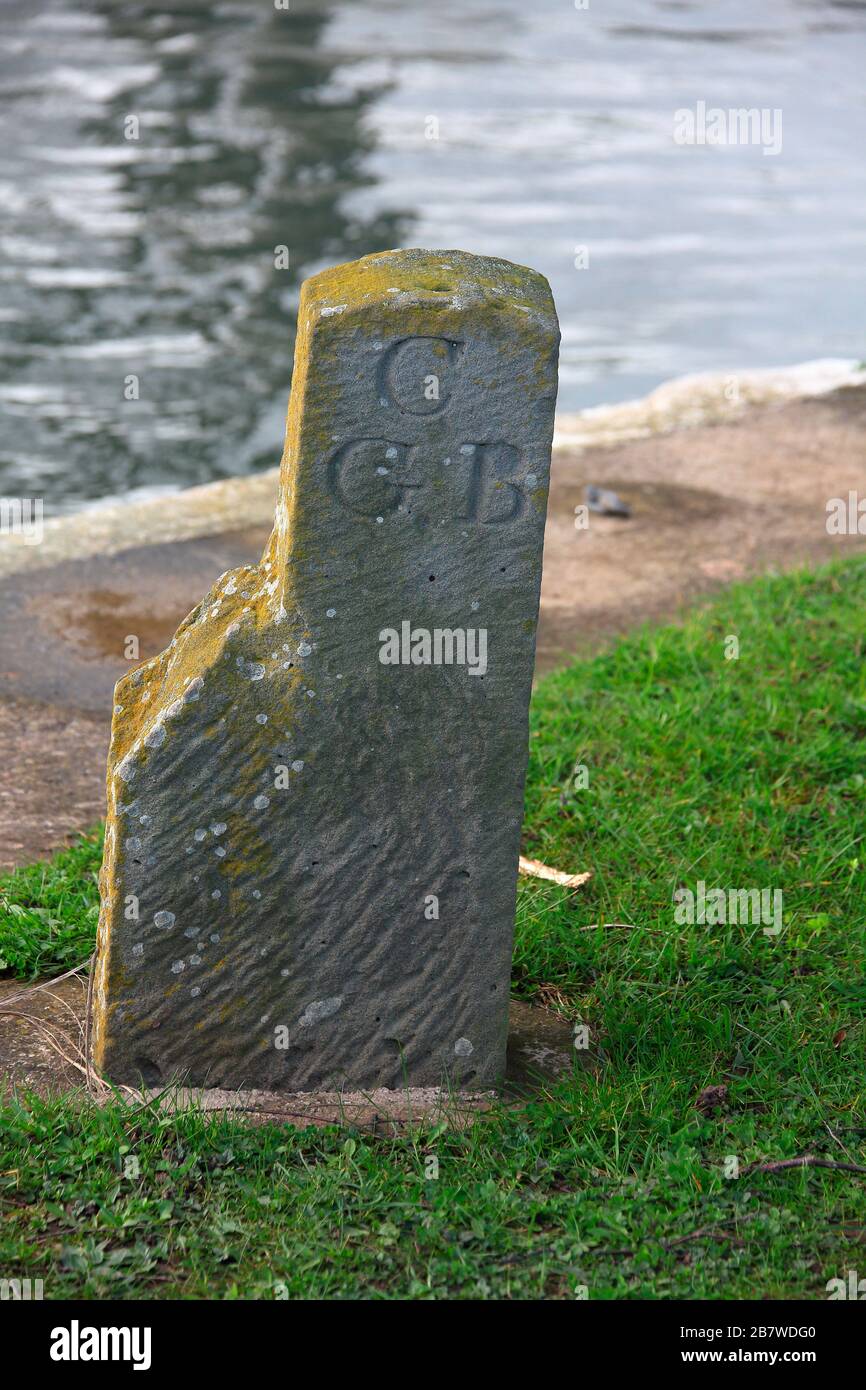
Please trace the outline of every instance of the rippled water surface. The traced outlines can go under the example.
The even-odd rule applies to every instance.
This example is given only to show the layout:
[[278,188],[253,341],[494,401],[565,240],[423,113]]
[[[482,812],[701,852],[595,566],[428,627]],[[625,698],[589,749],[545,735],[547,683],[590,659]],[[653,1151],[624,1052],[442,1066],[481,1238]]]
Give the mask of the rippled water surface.
[[[46,511],[60,512],[99,498],[168,489],[274,465],[281,449],[299,281],[326,263],[401,244],[478,250],[533,265],[551,280],[563,325],[561,409],[636,396],[671,375],[698,370],[789,363],[820,355],[865,356],[866,6],[857,0],[728,0],[722,3],[593,0],[581,11],[569,0],[388,0],[312,4],[293,0],[287,13],[266,0],[155,3],[151,0],[0,0],[0,495],[44,496]],[[713,106],[781,109],[782,153],[768,157],[759,146],[682,146],[674,141],[674,112],[701,101]],[[288,247],[289,269],[275,267],[275,247]]]

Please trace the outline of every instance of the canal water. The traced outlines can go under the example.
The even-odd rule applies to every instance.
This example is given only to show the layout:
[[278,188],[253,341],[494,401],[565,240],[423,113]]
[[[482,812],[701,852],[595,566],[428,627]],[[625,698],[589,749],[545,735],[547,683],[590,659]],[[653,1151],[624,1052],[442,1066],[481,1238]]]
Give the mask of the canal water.
[[[281,447],[300,281],[326,264],[396,245],[455,247],[503,256],[542,270],[552,283],[563,327],[560,409],[633,398],[678,373],[787,364],[818,356],[866,357],[866,196],[866,6],[858,0],[741,0],[696,4],[678,0],[461,0],[288,0],[213,0],[0,0],[0,495],[42,497],[47,515],[118,496],[144,496],[274,465]],[[686,143],[682,115],[753,108],[781,138]]]

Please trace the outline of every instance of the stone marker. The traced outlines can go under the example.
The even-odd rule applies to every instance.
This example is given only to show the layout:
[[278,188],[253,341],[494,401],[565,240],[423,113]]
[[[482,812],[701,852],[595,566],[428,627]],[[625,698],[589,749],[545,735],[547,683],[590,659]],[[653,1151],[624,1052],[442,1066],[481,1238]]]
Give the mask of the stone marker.
[[226,573],[181,626],[167,651],[128,674],[115,689],[95,998],[94,1043],[96,1068],[119,1083],[158,1085],[180,1075],[193,1085],[301,1090],[497,1083],[504,1069],[518,853],[556,382],[558,326],[548,284],[529,269],[461,252],[409,250],[379,254],[318,274],[302,287],[291,399],[275,527],[261,564]]

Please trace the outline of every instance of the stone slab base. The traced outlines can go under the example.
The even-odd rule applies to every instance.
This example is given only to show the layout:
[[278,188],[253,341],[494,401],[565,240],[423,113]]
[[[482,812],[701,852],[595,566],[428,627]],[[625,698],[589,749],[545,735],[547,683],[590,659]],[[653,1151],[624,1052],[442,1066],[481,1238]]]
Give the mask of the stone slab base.
[[[238,1114],[252,1123],[284,1123],[296,1126],[342,1124],[379,1132],[396,1132],[416,1123],[442,1121],[461,1128],[489,1109],[497,1098],[493,1091],[479,1093],[449,1092],[435,1087],[348,1093],[297,1093],[172,1087],[145,1092],[151,1097],[160,1097],[164,1108],[199,1108],[208,1112]],[[13,1089],[34,1091],[42,1095],[75,1092],[85,1099],[85,1077],[82,1070],[87,991],[86,978],[75,976],[36,987],[11,980],[0,980],[0,1093]],[[548,1008],[511,1000],[509,1018],[508,1067],[503,1096],[509,1102],[539,1093],[576,1067],[594,1067],[593,1055],[574,1052],[571,1022]]]

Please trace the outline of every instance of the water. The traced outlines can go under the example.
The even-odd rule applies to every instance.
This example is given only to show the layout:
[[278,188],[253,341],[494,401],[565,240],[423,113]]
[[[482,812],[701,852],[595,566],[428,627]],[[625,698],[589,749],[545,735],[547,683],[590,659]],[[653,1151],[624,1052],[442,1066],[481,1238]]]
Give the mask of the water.
[[[291,0],[288,14],[267,1],[0,0],[0,495],[44,497],[46,513],[71,510],[98,499],[162,491],[274,465],[281,448],[299,281],[325,264],[398,244],[456,247],[505,256],[543,270],[553,285],[563,327],[561,409],[627,399],[680,372],[784,364],[824,355],[864,357],[866,103],[866,6],[858,0],[731,0],[697,5],[676,0],[590,0],[587,11],[561,0],[350,0],[333,4]],[[674,111],[707,105],[782,109],[783,148],[774,158],[757,146],[681,146],[673,140]],[[288,247],[289,269],[275,269],[275,247]],[[589,265],[575,269],[576,248],[586,246]]]

